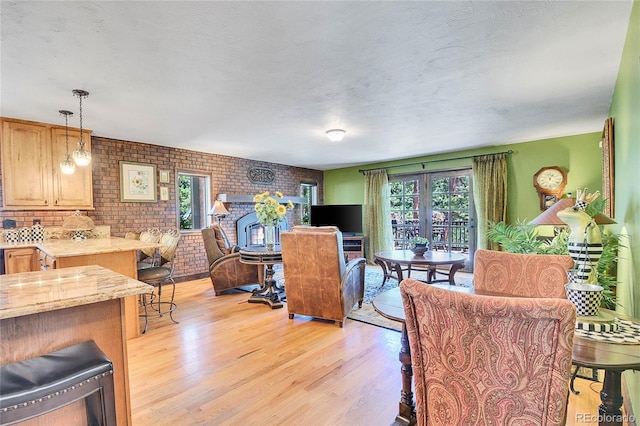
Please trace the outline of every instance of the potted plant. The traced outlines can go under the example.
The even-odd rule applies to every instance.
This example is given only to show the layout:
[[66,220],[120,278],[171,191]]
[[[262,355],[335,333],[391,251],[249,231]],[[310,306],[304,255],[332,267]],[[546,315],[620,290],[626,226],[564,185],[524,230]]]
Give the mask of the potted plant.
[[410,249],[417,255],[422,255],[428,250],[428,246],[429,242],[428,238],[422,237],[417,237],[413,239],[412,238],[411,242],[414,246]]
[[[569,254],[568,245],[569,232],[565,229],[561,231],[551,240],[539,239],[536,227],[519,221],[514,224],[505,224],[504,222],[490,223],[487,235],[489,239],[500,244],[505,251],[515,253],[546,254]],[[616,281],[614,276],[616,268],[619,239],[617,235],[603,234],[602,239],[603,252],[597,263],[597,284],[604,288],[602,302],[604,308],[615,309],[616,299],[614,289]]]

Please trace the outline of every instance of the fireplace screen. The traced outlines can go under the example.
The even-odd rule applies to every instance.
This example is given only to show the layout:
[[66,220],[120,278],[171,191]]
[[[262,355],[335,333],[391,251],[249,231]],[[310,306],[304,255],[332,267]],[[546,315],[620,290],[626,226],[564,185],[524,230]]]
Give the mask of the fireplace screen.
[[[242,247],[250,245],[264,245],[264,230],[263,225],[258,222],[257,218],[257,214],[254,212],[241,217],[236,223],[238,246]],[[276,243],[280,243],[280,232],[288,229],[286,220],[282,220],[276,228]]]

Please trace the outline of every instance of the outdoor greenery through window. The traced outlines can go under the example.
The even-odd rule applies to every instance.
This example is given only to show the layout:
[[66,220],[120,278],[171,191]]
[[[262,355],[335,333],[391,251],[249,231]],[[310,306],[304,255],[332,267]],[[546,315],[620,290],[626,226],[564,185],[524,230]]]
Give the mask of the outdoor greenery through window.
[[207,175],[192,174],[184,172],[178,172],[178,193],[180,230],[197,230],[205,228],[209,225],[209,218],[207,214],[211,204],[210,195],[210,177]]
[[390,192],[391,218],[395,249],[412,248],[412,239],[419,237],[427,237],[431,250],[452,251],[473,255],[475,248],[475,233],[469,231],[475,228],[471,182],[471,169],[446,171],[428,172],[412,175],[390,176]]
[[409,177],[405,177],[401,180],[392,180],[390,183],[390,193],[391,213],[392,227],[394,238],[394,245],[396,249],[411,248],[411,240],[416,237],[420,236],[420,215],[419,211],[420,203],[420,179],[416,179]]
[[311,205],[317,204],[317,183],[301,183],[300,192],[301,196],[306,200],[301,206],[301,224],[306,225],[310,224],[310,213]]

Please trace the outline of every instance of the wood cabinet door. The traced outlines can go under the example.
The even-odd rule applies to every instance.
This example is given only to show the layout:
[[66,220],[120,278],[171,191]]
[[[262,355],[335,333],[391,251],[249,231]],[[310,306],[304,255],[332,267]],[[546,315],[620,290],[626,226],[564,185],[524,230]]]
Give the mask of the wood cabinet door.
[[[51,128],[51,143],[53,178],[53,206],[60,207],[88,209],[93,208],[92,180],[92,163],[86,166],[76,166],[73,174],[69,175],[63,174],[60,168],[60,164],[66,157],[67,149],[65,128]],[[77,148],[80,137],[80,131],[69,129],[69,155]],[[85,149],[91,152],[90,133],[83,131],[84,135]]]
[[21,248],[19,249],[5,249],[5,270],[7,274],[25,272],[29,272],[37,269],[34,269],[35,248]]
[[50,198],[51,190],[51,180],[49,136],[47,127],[35,124],[9,121],[3,121],[1,148],[2,154],[3,204],[4,208],[17,207],[49,207],[52,202]]

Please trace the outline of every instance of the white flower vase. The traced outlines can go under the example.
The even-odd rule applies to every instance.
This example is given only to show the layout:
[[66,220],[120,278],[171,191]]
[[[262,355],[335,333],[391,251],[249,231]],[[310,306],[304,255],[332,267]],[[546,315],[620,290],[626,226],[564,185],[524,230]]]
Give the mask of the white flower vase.
[[264,225],[264,238],[265,246],[268,251],[272,251],[274,249],[276,237],[276,233],[275,226],[273,225]]

